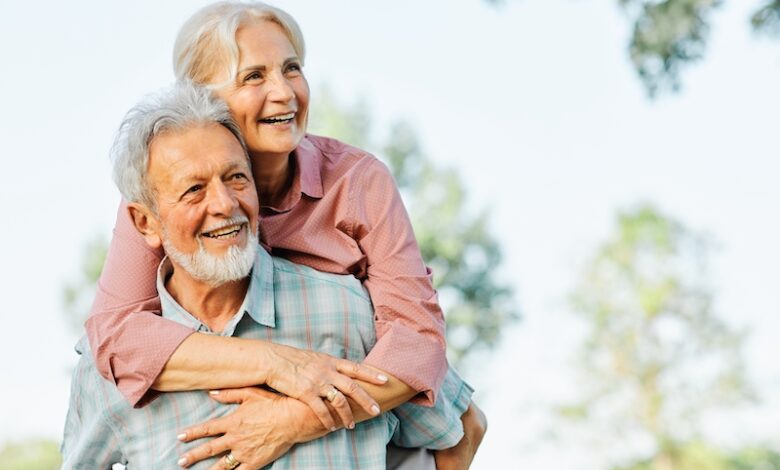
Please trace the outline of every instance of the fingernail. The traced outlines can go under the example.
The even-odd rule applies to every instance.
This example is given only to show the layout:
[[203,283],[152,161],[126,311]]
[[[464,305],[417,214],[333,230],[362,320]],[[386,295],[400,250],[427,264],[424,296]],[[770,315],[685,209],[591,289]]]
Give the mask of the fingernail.
[[387,382],[388,381],[388,377],[387,376],[383,374],[379,374],[378,376],[377,374],[377,379],[383,382]]
[[186,437],[187,436],[186,433],[180,433],[182,434],[178,434],[177,437],[178,440],[184,440]]
[[350,429],[354,429],[355,425],[355,423],[354,422],[350,422],[348,428]]
[[187,459],[183,457],[177,461],[177,465],[181,466],[185,466],[187,462]]
[[375,404],[371,406],[371,411],[374,415],[378,415],[380,413],[380,409],[378,405]]
[[331,431],[332,432],[337,430],[337,427],[333,426],[335,427],[333,427],[330,429]]
[[209,393],[211,395],[217,395],[221,392],[218,390],[210,390]]

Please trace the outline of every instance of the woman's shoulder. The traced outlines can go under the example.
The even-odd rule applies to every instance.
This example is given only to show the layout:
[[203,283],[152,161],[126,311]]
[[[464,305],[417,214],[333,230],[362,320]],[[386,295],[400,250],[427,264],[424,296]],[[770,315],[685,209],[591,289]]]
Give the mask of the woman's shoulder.
[[336,139],[311,134],[307,134],[305,140],[305,147],[312,152],[314,157],[320,160],[319,165],[323,179],[358,178],[372,178],[390,176],[390,172],[382,162],[369,152]]

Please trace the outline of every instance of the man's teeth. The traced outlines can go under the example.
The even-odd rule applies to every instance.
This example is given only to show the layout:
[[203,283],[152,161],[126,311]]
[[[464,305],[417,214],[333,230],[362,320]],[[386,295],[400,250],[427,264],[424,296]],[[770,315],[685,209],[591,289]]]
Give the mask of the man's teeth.
[[263,119],[259,120],[264,123],[268,123],[272,124],[285,122],[293,119],[295,115],[295,111],[290,113],[286,114]]
[[204,232],[203,235],[207,237],[214,238],[231,238],[237,236],[242,227],[243,226],[239,224],[226,227],[209,232]]

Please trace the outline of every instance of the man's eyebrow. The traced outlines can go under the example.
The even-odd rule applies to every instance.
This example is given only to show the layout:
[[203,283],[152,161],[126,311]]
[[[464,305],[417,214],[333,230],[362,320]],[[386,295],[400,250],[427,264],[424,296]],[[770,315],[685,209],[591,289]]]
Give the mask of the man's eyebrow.
[[190,185],[194,183],[201,182],[208,178],[202,174],[196,173],[189,173],[184,175],[180,174],[175,175],[171,180],[172,186],[177,187],[186,185]]
[[[237,170],[241,170],[244,169],[244,165],[238,162],[234,162],[230,164],[225,168],[225,173]],[[244,158],[246,157],[241,157]]]

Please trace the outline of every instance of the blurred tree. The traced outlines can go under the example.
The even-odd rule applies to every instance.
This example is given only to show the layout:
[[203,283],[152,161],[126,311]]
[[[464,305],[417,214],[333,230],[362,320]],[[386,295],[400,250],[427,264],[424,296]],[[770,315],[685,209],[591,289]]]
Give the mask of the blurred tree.
[[666,89],[677,90],[680,85],[680,70],[684,64],[696,61],[703,56],[709,31],[709,21],[712,11],[721,4],[721,0],[618,0],[619,4],[632,18],[634,25],[629,47],[631,60],[649,95],[653,97],[660,91]]
[[[679,89],[681,82],[680,74],[683,67],[702,58],[705,51],[709,34],[712,13],[723,4],[724,0],[617,0],[618,4],[626,13],[633,26],[628,48],[631,61],[649,96],[654,97],[664,91],[675,91]],[[749,19],[756,32],[780,37],[780,0],[763,0],[762,4]],[[483,0],[494,6],[505,4],[507,0]]]
[[626,468],[670,469],[717,468],[714,457],[693,445],[700,440],[698,419],[708,410],[749,400],[754,395],[745,377],[741,354],[743,335],[730,329],[714,312],[712,290],[707,284],[707,264],[712,244],[706,237],[691,232],[680,223],[646,205],[618,215],[617,230],[586,265],[572,296],[572,307],[586,325],[587,332],[579,357],[579,368],[582,373],[583,399],[575,405],[562,408],[565,416],[603,423],[621,443],[632,437],[654,444],[655,453],[649,461],[636,463]]
[[75,330],[80,335],[83,331],[83,324],[91,308],[96,291],[96,287],[105,259],[108,247],[107,241],[101,236],[96,236],[83,247],[81,265],[78,275],[64,286],[62,291],[63,305],[67,316]]
[[425,156],[419,138],[410,124],[402,121],[393,125],[383,145],[374,145],[368,108],[362,100],[350,107],[340,106],[330,90],[326,86],[318,94],[311,121],[312,132],[333,137],[362,148],[371,150],[388,164],[400,189],[411,218],[423,257],[434,272],[434,282],[447,317],[447,336],[450,360],[459,364],[468,354],[481,350],[488,350],[497,344],[501,329],[518,318],[511,289],[497,280],[496,270],[501,264],[501,251],[498,242],[488,229],[488,213],[485,209],[473,216],[467,211],[465,186],[455,170],[448,168],[439,168]]
[[780,36],[780,0],[774,0],[768,2],[754,13],[751,18],[751,23],[756,31],[776,36]]
[[32,439],[27,441],[6,443],[0,450],[0,470],[55,470],[59,468],[61,464],[61,460],[57,442],[43,439]]
[[[729,453],[700,442],[691,442],[678,449],[675,470],[780,470],[780,453],[767,448],[753,447]],[[627,466],[612,467],[612,470],[651,470],[655,469],[653,460],[646,460]]]

